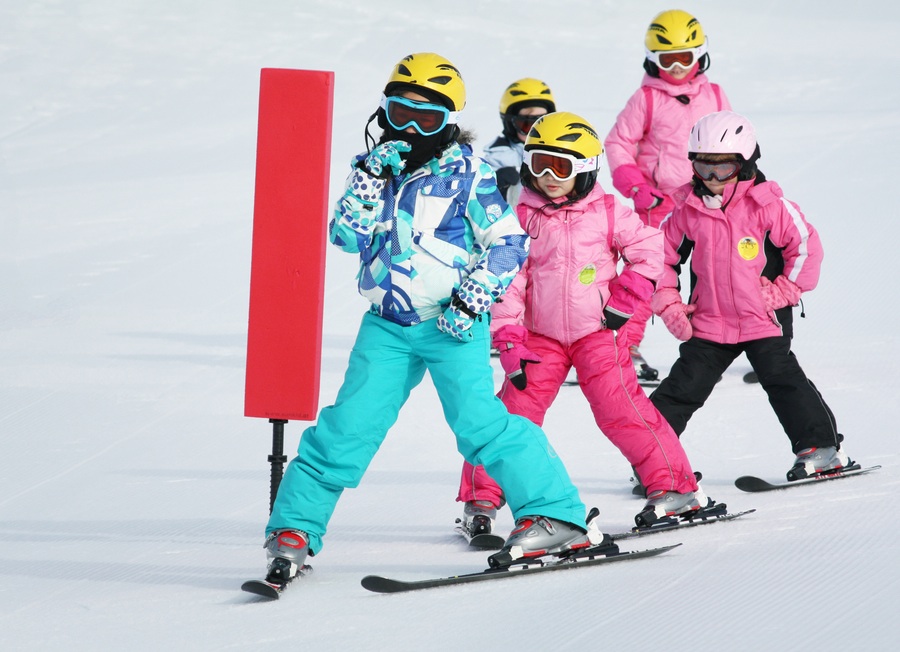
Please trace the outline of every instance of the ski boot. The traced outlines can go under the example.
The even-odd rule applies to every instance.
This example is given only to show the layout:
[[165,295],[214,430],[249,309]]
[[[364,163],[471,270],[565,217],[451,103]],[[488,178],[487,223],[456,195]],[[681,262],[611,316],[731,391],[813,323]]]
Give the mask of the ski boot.
[[659,379],[659,374],[658,370],[651,367],[649,365],[643,357],[636,345],[630,345],[629,350],[631,357],[639,383],[656,383]]
[[841,469],[852,464],[846,453],[836,447],[812,447],[802,450],[798,453],[793,465],[786,475],[788,481],[794,481]]
[[591,517],[586,526],[579,526],[552,518],[540,516],[528,516],[519,518],[516,522],[516,527],[512,532],[501,550],[488,558],[489,565],[493,568],[503,568],[520,559],[533,560],[548,555],[559,555],[601,544],[605,536],[595,525],[596,510],[591,510]]
[[707,498],[699,485],[697,491],[682,493],[672,491],[658,490],[649,494],[648,499],[642,510],[635,517],[636,526],[640,528],[649,527],[661,519],[669,517],[689,518],[697,512],[712,506],[714,502]]
[[460,525],[468,534],[470,538],[480,535],[491,534],[494,521],[497,515],[497,510],[491,502],[486,500],[466,501],[464,508],[464,514],[463,518],[457,521]]
[[632,485],[632,495],[642,497],[646,497],[646,489],[643,485],[640,477],[634,466],[632,466],[633,474],[632,478],[629,479]]
[[283,585],[289,582],[306,569],[304,562],[309,553],[308,538],[305,532],[294,530],[279,530],[271,533],[266,539],[265,546],[269,562],[266,582]]

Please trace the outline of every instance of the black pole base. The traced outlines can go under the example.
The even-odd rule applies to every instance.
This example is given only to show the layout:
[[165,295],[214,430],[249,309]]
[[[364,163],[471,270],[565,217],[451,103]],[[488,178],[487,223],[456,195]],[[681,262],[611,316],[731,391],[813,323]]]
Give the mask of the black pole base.
[[283,454],[284,432],[284,427],[287,421],[278,419],[269,419],[273,426],[272,454],[268,456],[268,460],[271,466],[270,485],[270,496],[269,513],[271,514],[280,484],[283,477],[283,470],[288,458]]

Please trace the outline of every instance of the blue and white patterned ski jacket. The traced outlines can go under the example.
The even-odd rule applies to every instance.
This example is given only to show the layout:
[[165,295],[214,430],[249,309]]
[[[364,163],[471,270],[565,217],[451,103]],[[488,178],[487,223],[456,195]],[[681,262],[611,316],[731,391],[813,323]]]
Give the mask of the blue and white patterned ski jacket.
[[343,250],[360,254],[359,292],[372,303],[372,312],[401,325],[412,325],[441,315],[462,282],[469,277],[485,288],[495,300],[505,292],[527,257],[528,239],[516,217],[498,191],[494,174],[489,165],[471,153],[471,147],[453,142],[442,154],[411,173],[383,179],[373,177],[356,166],[366,155],[355,156],[344,195],[338,200],[329,228],[329,240]]

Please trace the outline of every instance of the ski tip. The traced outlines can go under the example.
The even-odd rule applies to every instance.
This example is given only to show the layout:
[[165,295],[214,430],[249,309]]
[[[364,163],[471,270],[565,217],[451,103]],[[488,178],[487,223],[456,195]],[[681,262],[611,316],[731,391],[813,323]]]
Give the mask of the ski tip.
[[751,493],[765,491],[774,488],[774,485],[756,476],[741,476],[734,481],[735,487],[743,491]]
[[404,583],[377,575],[367,575],[361,579],[361,586],[366,590],[377,593],[394,593],[404,591],[403,587]]
[[242,584],[241,589],[244,591],[265,599],[272,600],[278,600],[280,596],[280,590],[269,583],[262,580],[249,580]]

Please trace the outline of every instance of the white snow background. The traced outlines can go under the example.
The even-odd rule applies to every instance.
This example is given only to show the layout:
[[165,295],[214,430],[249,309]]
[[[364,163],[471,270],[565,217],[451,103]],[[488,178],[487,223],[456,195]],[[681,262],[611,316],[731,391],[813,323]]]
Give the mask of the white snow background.
[[[781,479],[794,457],[761,389],[741,382],[747,360],[739,358],[682,439],[708,493],[734,510],[758,509],[741,520],[626,542],[625,549],[685,544],[661,557],[589,569],[394,596],[367,593],[358,580],[370,572],[414,579],[481,570],[487,553],[469,551],[453,531],[460,460],[428,379],[415,391],[359,488],[344,493],[313,572],[273,604],[240,592],[241,581],[263,575],[271,424],[242,416],[259,72],[264,67],[334,70],[336,76],[331,195],[336,198],[392,65],[409,52],[437,51],[456,63],[467,82],[469,99],[462,120],[486,146],[500,130],[496,103],[509,81],[531,75],[549,82],[561,109],[583,114],[604,134],[641,80],[645,26],[669,1],[419,1],[1,0],[0,7],[0,650],[455,650],[460,649],[895,650],[899,539],[895,522],[898,470],[897,294],[900,115],[898,4],[887,0],[849,3],[826,0],[680,3],[700,19],[711,41],[711,77],[756,125],[762,150],[760,165],[820,230],[826,254],[819,288],[803,297],[807,318],[797,320],[795,353],[834,411],[851,457],[883,469],[867,476],[756,496],[738,491],[732,481],[743,473]],[[598,505],[607,531],[626,530],[642,503],[630,494],[628,463],[597,430],[578,388],[563,388],[544,425],[589,506]],[[328,246],[321,405],[334,400],[365,303],[355,291],[356,258]],[[665,372],[677,356],[677,344],[659,321],[650,327],[643,353]],[[305,421],[287,425],[286,450],[292,455]],[[512,529],[510,512],[502,511],[497,526]]]

